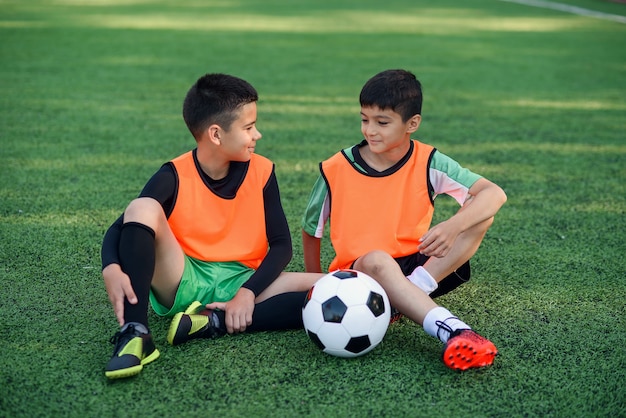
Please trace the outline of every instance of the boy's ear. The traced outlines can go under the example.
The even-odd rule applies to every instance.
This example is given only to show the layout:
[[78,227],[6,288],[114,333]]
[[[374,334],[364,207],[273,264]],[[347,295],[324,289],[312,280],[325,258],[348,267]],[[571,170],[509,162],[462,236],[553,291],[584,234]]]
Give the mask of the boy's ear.
[[214,124],[210,126],[209,126],[206,131],[208,139],[213,143],[216,145],[221,145],[221,137],[222,133],[221,129],[218,124]]
[[417,131],[421,122],[421,114],[417,114],[413,116],[407,121],[407,131],[410,133]]

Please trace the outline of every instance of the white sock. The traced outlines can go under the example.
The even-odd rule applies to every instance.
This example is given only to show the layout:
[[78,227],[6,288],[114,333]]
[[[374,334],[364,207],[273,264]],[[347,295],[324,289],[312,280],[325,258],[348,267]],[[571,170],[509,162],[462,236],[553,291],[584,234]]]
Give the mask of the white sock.
[[421,289],[427,294],[431,294],[438,287],[438,283],[436,281],[424,267],[418,266],[407,278],[413,283]]
[[472,329],[466,324],[460,320],[445,308],[439,306],[429,311],[423,321],[423,327],[426,333],[441,340],[445,344],[448,340],[451,333],[459,329]]

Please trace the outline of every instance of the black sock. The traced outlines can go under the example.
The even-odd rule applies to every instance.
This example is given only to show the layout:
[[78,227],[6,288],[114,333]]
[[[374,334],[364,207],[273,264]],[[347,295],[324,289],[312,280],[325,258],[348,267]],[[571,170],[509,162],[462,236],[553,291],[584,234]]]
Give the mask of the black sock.
[[303,327],[302,318],[302,308],[307,292],[292,292],[277,295],[255,305],[252,325],[246,329],[250,332],[298,329]]
[[131,322],[138,322],[148,327],[147,313],[148,309],[150,287],[155,267],[155,233],[149,226],[134,222],[128,222],[123,225],[120,233],[119,252],[119,256],[122,270],[130,277],[131,284],[139,303],[132,305],[126,299],[124,305],[124,319],[126,323]]

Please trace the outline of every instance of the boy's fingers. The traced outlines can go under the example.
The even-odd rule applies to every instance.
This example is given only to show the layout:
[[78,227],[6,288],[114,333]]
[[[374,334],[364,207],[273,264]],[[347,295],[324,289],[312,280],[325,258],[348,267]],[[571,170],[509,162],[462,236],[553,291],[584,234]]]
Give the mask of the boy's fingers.
[[124,303],[127,299],[129,303],[134,304],[138,303],[138,301],[130,282],[122,285],[122,291],[119,295],[114,302],[114,309],[116,317],[120,326],[123,326],[125,322],[124,319]]
[[247,321],[245,317],[236,317],[235,320],[236,324],[235,331],[239,333],[240,333],[245,331],[247,327]]
[[233,332],[235,332],[237,333],[241,331],[241,327],[240,322],[238,317],[234,316],[232,319],[233,324],[232,325]]
[[124,288],[124,293],[127,300],[128,298],[129,303],[134,304],[138,303],[138,301],[133,289],[129,282]]
[[115,304],[114,309],[119,325],[122,326],[124,325],[124,304],[123,299],[118,299]]
[[422,242],[422,243],[418,248],[421,253],[428,256],[432,253],[433,249],[432,247],[432,243],[430,243]]
[[231,317],[230,316],[226,316],[225,319],[227,332],[230,334],[233,334],[234,332],[233,322]]

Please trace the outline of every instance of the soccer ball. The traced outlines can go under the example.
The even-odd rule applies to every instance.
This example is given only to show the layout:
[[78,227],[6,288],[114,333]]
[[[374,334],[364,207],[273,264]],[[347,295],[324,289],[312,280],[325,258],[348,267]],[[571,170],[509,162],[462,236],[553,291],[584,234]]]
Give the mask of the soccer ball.
[[391,308],[387,295],[381,286],[371,277],[361,272],[353,270],[337,270],[320,278],[309,291],[305,299],[302,314],[304,328],[311,340],[324,352],[338,357],[354,357],[362,355],[372,350],[381,342],[389,325]]

